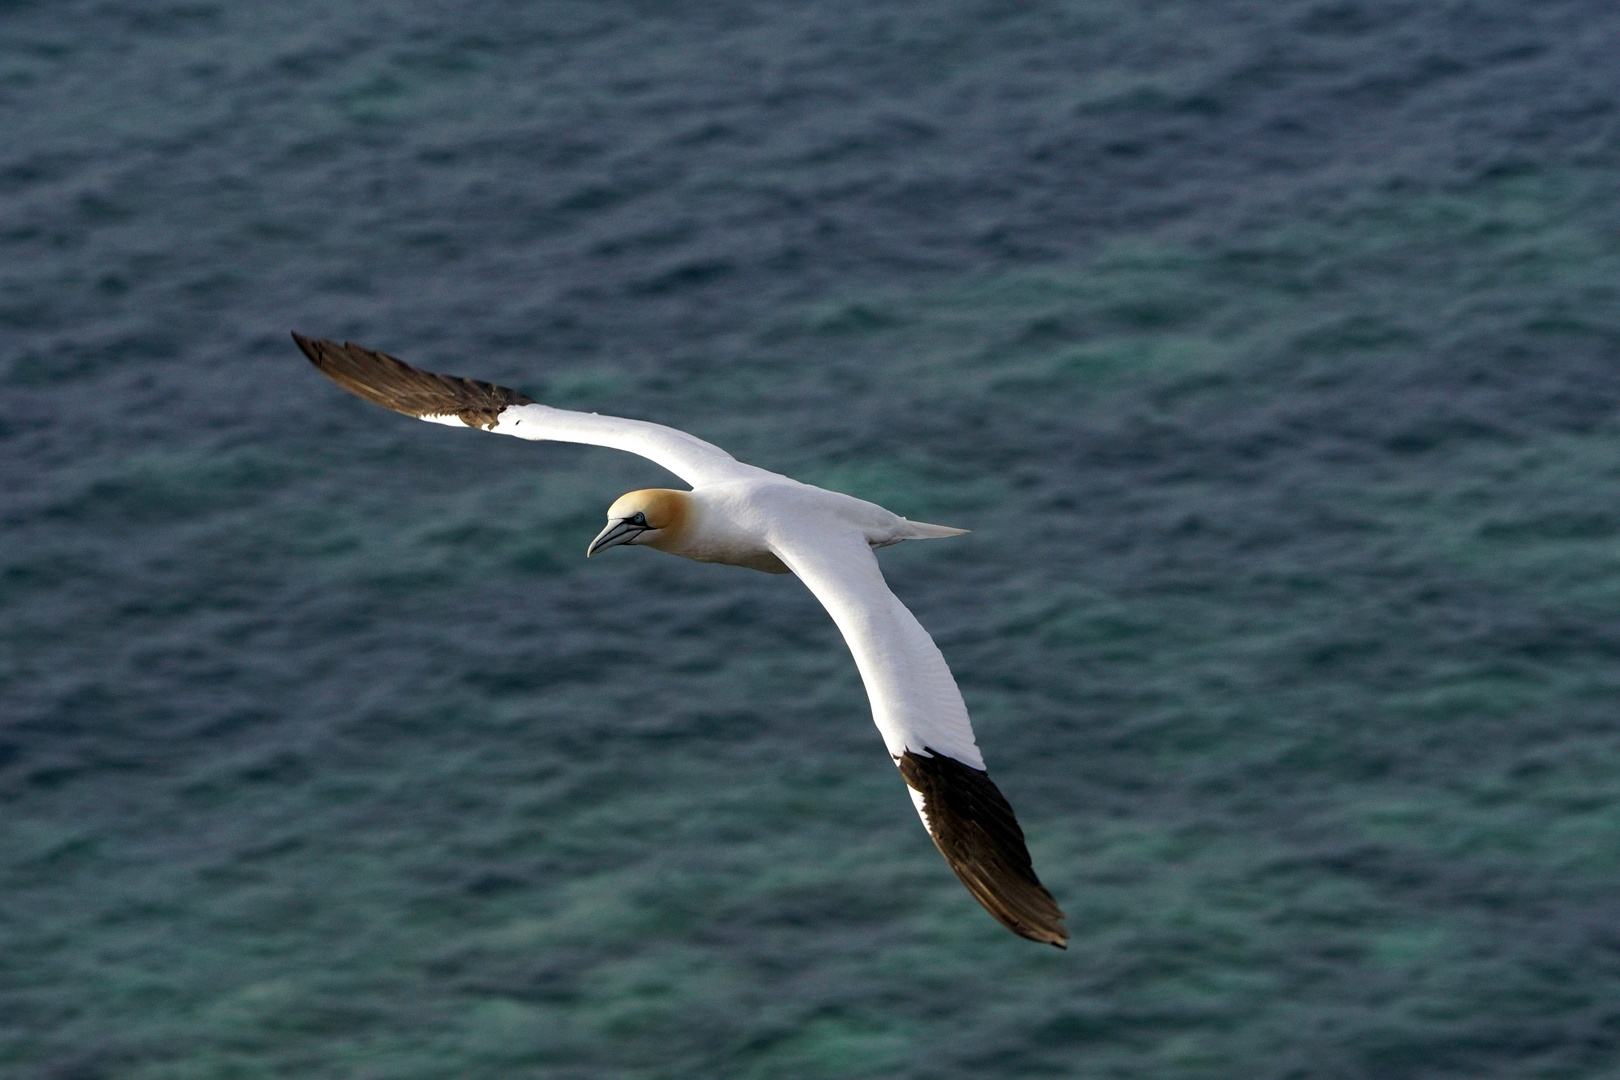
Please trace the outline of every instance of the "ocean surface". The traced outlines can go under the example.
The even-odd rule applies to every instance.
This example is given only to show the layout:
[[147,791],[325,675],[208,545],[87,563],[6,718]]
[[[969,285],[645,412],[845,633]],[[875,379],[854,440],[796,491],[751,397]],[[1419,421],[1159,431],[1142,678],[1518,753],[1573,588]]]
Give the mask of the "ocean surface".
[[[1599,1078],[1620,1075],[1620,11],[1600,0],[1079,0],[779,3],[0,0],[0,1075],[21,1080],[798,1080]],[[288,331],[364,342],[431,369],[499,381],[556,405],[653,419],[695,432],[747,460],[972,533],[883,551],[884,569],[956,670],[988,761],[1075,933],[1067,954],[1012,937],[976,906],[931,846],[875,733],[853,664],[828,618],[797,581],[626,549],[582,558],[616,495],[670,479],[649,462],[607,450],[523,442],[410,422],[341,393],[301,359]]]

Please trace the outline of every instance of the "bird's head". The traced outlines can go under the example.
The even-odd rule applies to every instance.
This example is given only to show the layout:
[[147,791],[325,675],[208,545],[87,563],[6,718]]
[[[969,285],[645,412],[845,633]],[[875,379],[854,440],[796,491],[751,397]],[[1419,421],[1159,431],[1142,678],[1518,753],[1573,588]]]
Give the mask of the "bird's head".
[[678,536],[690,517],[691,497],[689,492],[666,489],[645,489],[627,493],[614,502],[607,512],[608,524],[588,546],[587,557],[607,548],[627,544],[661,547]]

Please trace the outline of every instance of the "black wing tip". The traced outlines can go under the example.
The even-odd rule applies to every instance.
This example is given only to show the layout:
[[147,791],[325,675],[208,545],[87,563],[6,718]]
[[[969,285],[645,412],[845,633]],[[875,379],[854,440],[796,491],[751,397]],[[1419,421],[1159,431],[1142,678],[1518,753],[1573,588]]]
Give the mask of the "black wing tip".
[[349,342],[341,344],[328,339],[310,338],[293,331],[290,336],[318,371],[349,392],[390,410],[418,418],[453,415],[468,427],[494,429],[501,413],[508,407],[533,403],[533,399],[508,388],[482,381],[422,371],[388,354]]
[[291,337],[309,361],[320,366],[319,350],[320,346],[327,343],[322,340],[310,338],[300,334],[296,331],[291,331]]
[[332,339],[309,337],[291,330],[291,337],[306,357],[321,370],[327,371],[337,358],[346,358],[352,361],[370,361],[374,363],[379,357],[413,371],[419,371],[387,354],[345,341],[340,343]]
[[293,330],[290,335],[303,354],[318,370],[342,384],[334,375],[335,367],[344,359],[354,360],[356,349],[362,356],[381,355],[347,342],[339,343],[331,339],[306,337]]
[[932,750],[920,755],[907,750],[896,760],[906,784],[923,797],[923,810],[931,836],[952,870],[986,911],[1006,928],[1024,938],[1066,950],[1070,933],[1063,924],[1065,915],[1035,873],[1024,839],[1011,806],[985,772]]

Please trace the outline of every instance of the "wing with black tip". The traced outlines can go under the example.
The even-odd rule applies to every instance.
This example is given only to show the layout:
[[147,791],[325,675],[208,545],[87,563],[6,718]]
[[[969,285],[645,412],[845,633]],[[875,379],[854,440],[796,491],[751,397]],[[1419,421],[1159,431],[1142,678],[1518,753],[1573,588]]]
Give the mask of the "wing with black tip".
[[314,366],[339,386],[370,402],[402,414],[445,425],[475,428],[537,441],[553,440],[617,448],[648,458],[694,486],[771,474],[735,460],[725,451],[683,431],[644,421],[552,408],[505,387],[482,381],[422,371],[389,355],[356,345],[292,334],[295,342]]
[[932,839],[958,878],[994,918],[1020,936],[1064,948],[1069,936],[1062,911],[1037,876],[1015,813],[985,770],[959,689],[933,639],[886,585],[871,548],[859,532],[786,527],[771,543],[779,558],[798,575],[833,617],[851,650],[866,687],[876,723]]

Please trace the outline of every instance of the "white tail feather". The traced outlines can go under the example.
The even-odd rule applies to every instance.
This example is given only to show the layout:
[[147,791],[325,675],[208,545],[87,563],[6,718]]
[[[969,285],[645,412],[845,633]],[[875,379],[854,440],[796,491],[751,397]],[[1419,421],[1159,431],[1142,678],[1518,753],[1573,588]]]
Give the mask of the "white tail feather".
[[911,531],[902,538],[911,539],[940,538],[966,534],[969,530],[913,521],[905,520]]

